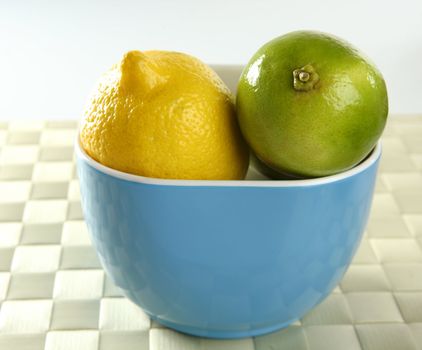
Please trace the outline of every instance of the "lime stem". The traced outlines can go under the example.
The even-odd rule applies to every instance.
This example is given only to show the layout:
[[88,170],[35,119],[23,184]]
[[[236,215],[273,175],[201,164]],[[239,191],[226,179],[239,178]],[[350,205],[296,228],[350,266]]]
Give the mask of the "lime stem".
[[298,76],[300,81],[305,82],[309,81],[310,75],[309,73],[305,71],[301,71]]
[[315,88],[317,83],[319,82],[319,76],[312,65],[308,64],[301,68],[293,70],[293,86],[295,90],[300,91],[309,91]]

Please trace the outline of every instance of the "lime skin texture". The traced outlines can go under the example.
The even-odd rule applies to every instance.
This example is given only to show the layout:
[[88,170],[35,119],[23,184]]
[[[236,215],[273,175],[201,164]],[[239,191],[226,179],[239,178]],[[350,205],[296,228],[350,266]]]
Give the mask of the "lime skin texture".
[[341,172],[351,168],[364,159],[372,150],[383,132],[388,114],[388,99],[386,85],[382,75],[372,62],[358,50],[340,38],[325,33],[310,31],[297,31],[276,38],[262,46],[253,56],[244,69],[239,81],[236,101],[239,125],[246,140],[257,158],[267,166],[279,173],[301,178],[321,177]]

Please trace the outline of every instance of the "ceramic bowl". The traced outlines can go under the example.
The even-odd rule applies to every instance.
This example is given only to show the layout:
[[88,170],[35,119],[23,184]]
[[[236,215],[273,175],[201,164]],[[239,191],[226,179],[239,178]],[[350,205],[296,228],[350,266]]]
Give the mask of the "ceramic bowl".
[[336,175],[306,180],[269,180],[250,169],[248,179],[243,181],[198,181],[153,179],[120,172],[104,166],[89,157],[77,141],[76,152],[84,215],[92,240],[106,273],[128,298],[141,307],[151,318],[168,327],[194,335],[218,338],[235,338],[259,335],[285,327],[301,317],[326,297],[340,281],[351,261],[358,246],[370,212],[381,148],[379,143],[365,160],[352,169]]

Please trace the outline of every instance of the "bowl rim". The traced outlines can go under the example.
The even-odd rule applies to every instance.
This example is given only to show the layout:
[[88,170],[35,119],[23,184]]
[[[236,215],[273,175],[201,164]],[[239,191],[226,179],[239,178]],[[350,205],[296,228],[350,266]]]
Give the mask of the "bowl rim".
[[169,179],[153,178],[127,173],[111,168],[100,163],[89,156],[82,147],[80,141],[79,132],[75,144],[75,153],[77,158],[85,162],[93,168],[102,173],[118,179],[142,184],[168,186],[199,187],[303,187],[321,185],[341,181],[363,172],[374,164],[381,157],[381,141],[378,141],[374,148],[370,152],[369,156],[356,166],[343,172],[323,177],[307,179],[283,180],[275,180],[271,179],[265,180],[199,180]]

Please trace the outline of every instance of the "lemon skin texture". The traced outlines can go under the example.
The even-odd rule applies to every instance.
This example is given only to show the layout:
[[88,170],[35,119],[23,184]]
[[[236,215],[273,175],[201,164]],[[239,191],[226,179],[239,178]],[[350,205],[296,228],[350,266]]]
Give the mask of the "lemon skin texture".
[[243,179],[248,168],[249,156],[248,148],[242,137],[237,121],[233,95],[213,70],[196,58],[182,53],[163,51],[130,51],[103,76],[86,109],[85,116],[80,128],[80,140],[83,147],[90,156],[99,162],[114,169],[138,175],[157,178],[202,180],[224,180]]
[[326,176],[350,169],[364,159],[372,150],[383,131],[388,113],[388,100],[385,82],[381,74],[371,61],[360,52],[345,41],[328,34],[310,31],[296,31],[274,39],[259,49],[246,66],[238,83],[237,106],[239,123],[243,134],[254,153],[266,166],[282,174],[289,174],[295,177],[306,178]]

